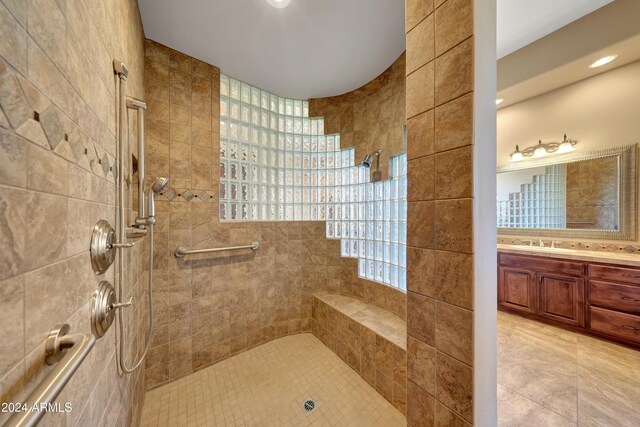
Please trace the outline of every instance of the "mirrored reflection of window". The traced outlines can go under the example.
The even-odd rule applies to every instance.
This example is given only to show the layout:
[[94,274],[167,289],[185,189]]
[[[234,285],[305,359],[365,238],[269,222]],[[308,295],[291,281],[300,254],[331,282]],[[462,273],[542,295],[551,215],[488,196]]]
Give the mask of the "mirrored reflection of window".
[[221,74],[220,89],[220,221],[326,221],[326,237],[341,240],[341,256],[359,258],[359,277],[406,289],[406,184],[407,161],[405,153],[391,158],[390,180],[371,183],[369,170],[356,164],[354,148],[341,149],[339,134],[324,135],[324,118],[308,118],[308,101],[281,98]]

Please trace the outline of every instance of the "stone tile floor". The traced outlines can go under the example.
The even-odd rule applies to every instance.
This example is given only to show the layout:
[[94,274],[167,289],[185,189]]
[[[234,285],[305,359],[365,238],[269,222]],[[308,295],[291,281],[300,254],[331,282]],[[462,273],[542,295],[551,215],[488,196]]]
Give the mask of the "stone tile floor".
[[[146,394],[141,426],[368,426],[405,426],[405,418],[339,358],[311,334],[298,334],[277,339],[151,391]],[[601,340],[577,334],[517,316],[498,312],[498,414],[500,427],[600,426],[605,427],[625,427],[640,426],[640,352]],[[301,409],[303,399],[313,397],[318,405],[316,411],[308,414]]]
[[[364,426],[406,426],[405,417],[380,395],[336,355],[310,333],[283,337],[247,351],[146,393],[141,426]],[[310,397],[317,401],[317,409],[311,413],[305,413],[302,408],[303,401]]]
[[627,427],[640,426],[640,352],[615,344],[571,332],[517,316],[498,312],[498,405],[499,425],[516,427],[579,426]]

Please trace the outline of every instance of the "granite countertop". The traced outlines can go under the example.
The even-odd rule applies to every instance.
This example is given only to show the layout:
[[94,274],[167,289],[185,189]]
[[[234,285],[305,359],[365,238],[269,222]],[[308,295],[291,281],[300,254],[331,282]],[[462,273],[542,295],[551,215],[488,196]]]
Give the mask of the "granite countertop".
[[498,252],[537,256],[558,258],[575,260],[625,265],[640,267],[640,255],[620,252],[593,251],[577,249],[569,249],[533,246],[506,244],[497,244]]

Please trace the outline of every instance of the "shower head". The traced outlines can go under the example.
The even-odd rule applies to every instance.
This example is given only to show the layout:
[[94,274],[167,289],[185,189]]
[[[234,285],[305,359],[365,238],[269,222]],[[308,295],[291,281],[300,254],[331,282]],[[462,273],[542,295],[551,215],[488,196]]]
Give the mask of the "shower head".
[[150,187],[150,188],[153,193],[157,193],[161,191],[168,185],[169,181],[169,179],[165,177],[157,177],[153,182]]
[[169,183],[169,179],[165,177],[157,177],[150,186],[149,197],[148,216],[147,223],[151,225],[155,222],[155,195],[163,190]]
[[382,151],[379,149],[367,155],[366,155],[363,160],[362,159],[361,165],[367,168],[370,168],[375,160],[380,158],[379,157]]

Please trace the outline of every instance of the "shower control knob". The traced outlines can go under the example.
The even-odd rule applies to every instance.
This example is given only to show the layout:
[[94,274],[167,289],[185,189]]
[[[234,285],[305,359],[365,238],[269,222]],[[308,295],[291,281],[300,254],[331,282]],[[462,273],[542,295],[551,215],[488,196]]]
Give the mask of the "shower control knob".
[[128,301],[119,303],[113,303],[110,307],[110,309],[114,310],[117,309],[131,306],[133,302],[133,297],[130,297]]
[[116,302],[116,295],[113,286],[107,281],[101,281],[93,296],[91,317],[92,333],[98,338],[103,337],[115,319],[115,310],[111,309]]

